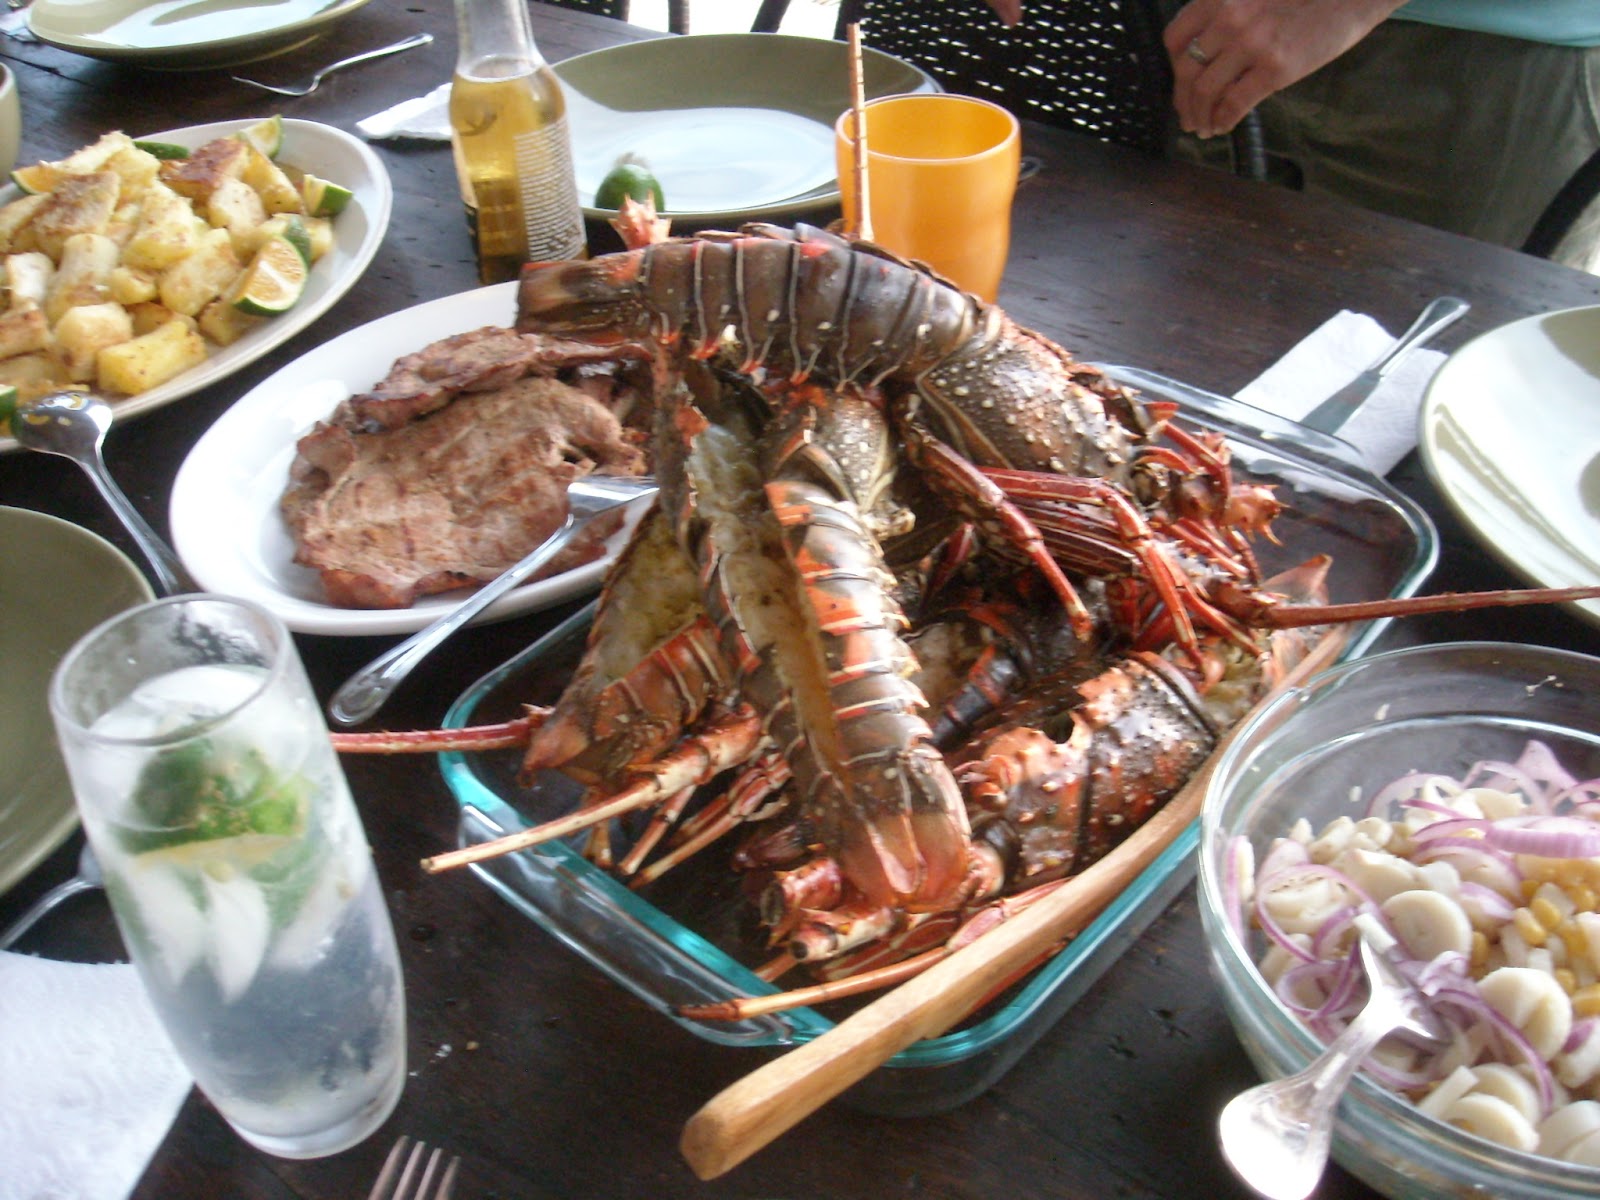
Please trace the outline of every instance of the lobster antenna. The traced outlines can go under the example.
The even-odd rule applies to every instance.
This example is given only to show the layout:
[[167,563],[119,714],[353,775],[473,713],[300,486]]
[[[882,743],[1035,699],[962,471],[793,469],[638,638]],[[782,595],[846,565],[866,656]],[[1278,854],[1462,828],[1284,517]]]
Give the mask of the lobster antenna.
[[873,240],[870,212],[867,161],[867,140],[865,110],[864,79],[859,22],[851,21],[847,27],[851,97],[851,138],[857,214],[856,227],[848,232],[863,240]]

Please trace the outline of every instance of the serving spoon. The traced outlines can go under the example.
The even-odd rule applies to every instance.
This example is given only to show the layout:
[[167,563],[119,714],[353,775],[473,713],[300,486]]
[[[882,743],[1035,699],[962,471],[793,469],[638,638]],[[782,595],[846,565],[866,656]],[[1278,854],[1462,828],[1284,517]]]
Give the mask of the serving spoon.
[[623,505],[654,495],[659,487],[651,477],[596,475],[573,480],[567,490],[568,513],[562,525],[524,558],[422,630],[391,648],[350,677],[334,694],[327,710],[332,721],[345,726],[357,724],[375,714],[398,686],[420,662],[462,626],[557,555],[595,517]]
[[111,406],[99,397],[84,392],[66,391],[51,393],[18,407],[11,421],[11,434],[23,447],[73,460],[83,469],[149,562],[159,593],[170,595],[200,590],[182,566],[173,550],[152,530],[111,477],[103,458],[103,441],[114,419]]
[[1402,1029],[1430,1042],[1444,1041],[1446,1031],[1420,995],[1364,936],[1358,939],[1359,956],[1371,991],[1367,1002],[1355,1019],[1301,1072],[1253,1087],[1235,1097],[1224,1109],[1219,1120],[1219,1138],[1224,1157],[1239,1178],[1265,1200],[1306,1200],[1319,1183],[1329,1156],[1336,1106],[1348,1083],[1370,1053],[1387,1036]]

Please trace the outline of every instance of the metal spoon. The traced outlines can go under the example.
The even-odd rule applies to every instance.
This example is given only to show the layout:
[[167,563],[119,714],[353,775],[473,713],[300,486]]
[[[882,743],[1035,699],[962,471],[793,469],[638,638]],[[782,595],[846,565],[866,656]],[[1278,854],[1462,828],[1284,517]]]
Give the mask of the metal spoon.
[[81,892],[97,889],[104,885],[103,874],[89,845],[86,841],[80,853],[76,876],[57,885],[44,894],[39,900],[0,934],[0,950],[8,949],[36,924],[39,920],[65,900]]
[[19,408],[12,418],[11,431],[17,442],[30,449],[71,459],[86,472],[149,562],[159,590],[164,596],[200,590],[179,562],[174,552],[147,524],[107,472],[101,446],[114,418],[110,405],[96,396],[78,392],[51,393]]
[[431,34],[421,33],[412,35],[392,44],[337,61],[316,71],[307,82],[300,84],[276,85],[237,75],[230,76],[236,81],[280,95],[295,97],[307,95],[316,90],[326,75],[344,68],[373,59],[390,55],[431,43],[433,39]]
[[1329,1155],[1336,1106],[1348,1082],[1372,1050],[1389,1034],[1403,1029],[1431,1041],[1444,1041],[1445,1029],[1412,987],[1363,936],[1358,947],[1370,989],[1370,999],[1357,1016],[1302,1072],[1246,1090],[1225,1106],[1219,1121],[1220,1142],[1225,1159],[1241,1180],[1265,1200],[1305,1200],[1318,1185]]
[[346,681],[331,698],[328,711],[332,721],[349,727],[374,715],[415,666],[471,618],[527,578],[562,550],[590,520],[609,510],[656,493],[659,489],[653,478],[592,475],[568,484],[568,515],[563,525],[527,556],[436,621],[372,661]]

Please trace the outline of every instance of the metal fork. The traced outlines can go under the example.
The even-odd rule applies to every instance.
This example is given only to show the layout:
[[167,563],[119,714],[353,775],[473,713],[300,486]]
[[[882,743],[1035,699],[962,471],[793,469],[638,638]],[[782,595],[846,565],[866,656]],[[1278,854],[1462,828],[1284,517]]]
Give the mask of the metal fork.
[[659,486],[649,477],[591,475],[571,482],[567,490],[568,514],[564,524],[531,553],[428,626],[381,655],[348,679],[333,696],[327,709],[333,722],[351,726],[372,717],[416,665],[475,615],[537,571],[564,548],[590,520],[610,510],[656,494]]
[[431,34],[421,33],[412,35],[395,43],[337,61],[316,71],[307,82],[300,84],[276,85],[237,75],[230,75],[236,81],[284,96],[297,97],[307,95],[316,90],[326,75],[349,66],[431,43],[433,39]]
[[[451,1156],[439,1170],[444,1151],[437,1147],[424,1160],[427,1144],[402,1135],[390,1151],[367,1200],[450,1200],[460,1161],[459,1156]],[[409,1143],[410,1153],[405,1155]]]

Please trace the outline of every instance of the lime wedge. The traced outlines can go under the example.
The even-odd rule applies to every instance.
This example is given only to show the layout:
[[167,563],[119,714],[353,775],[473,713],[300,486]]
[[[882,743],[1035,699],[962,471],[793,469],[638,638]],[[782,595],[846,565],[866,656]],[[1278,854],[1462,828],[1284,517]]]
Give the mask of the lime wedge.
[[60,169],[56,164],[41,162],[34,165],[15,169],[11,173],[12,182],[25,194],[37,194],[48,193],[54,188],[61,177]]
[[15,413],[18,399],[18,393],[15,386],[7,385],[0,387],[0,434],[8,433],[11,420]]
[[269,158],[275,159],[281,150],[283,139],[283,123],[281,115],[276,115],[239,131],[238,136],[253,145]]
[[163,161],[184,159],[189,157],[191,152],[188,147],[166,142],[143,140],[135,140],[133,144],[137,148]]
[[645,162],[630,155],[624,155],[602,181],[596,192],[594,206],[601,209],[620,209],[623,199],[630,197],[641,203],[648,199],[653,200],[657,213],[665,209],[662,187]]
[[307,214],[316,217],[331,217],[341,213],[352,199],[352,193],[349,189],[307,173],[302,179],[302,194]]
[[242,311],[253,315],[270,316],[281,314],[298,302],[305,288],[308,271],[307,258],[286,233],[269,238],[262,244],[229,295],[229,303]]
[[280,236],[289,242],[299,253],[308,267],[314,260],[311,235],[304,220],[297,214],[285,214]]

